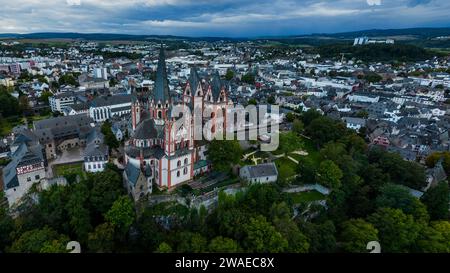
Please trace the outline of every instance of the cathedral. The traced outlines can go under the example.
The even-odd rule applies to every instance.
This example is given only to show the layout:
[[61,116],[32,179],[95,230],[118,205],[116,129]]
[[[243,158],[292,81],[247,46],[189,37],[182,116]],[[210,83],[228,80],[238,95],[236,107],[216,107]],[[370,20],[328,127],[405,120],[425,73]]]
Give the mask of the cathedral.
[[[124,182],[128,191],[136,201],[152,191],[152,185],[155,184],[160,188],[170,189],[193,179],[195,175],[201,173],[207,169],[206,159],[203,153],[205,149],[205,141],[195,141],[202,138],[203,131],[193,129],[202,127],[207,122],[214,125],[210,128],[213,134],[219,127],[226,128],[226,118],[216,120],[216,114],[219,110],[224,117],[227,107],[232,104],[228,97],[227,87],[220,78],[219,74],[215,73],[210,81],[200,79],[195,68],[191,68],[190,75],[181,97],[175,101],[170,92],[166,66],[164,50],[161,45],[157,67],[155,83],[153,88],[145,98],[133,98],[130,127],[131,135],[125,146],[125,160],[126,168],[124,174]],[[192,115],[186,115],[182,126],[175,126],[176,121],[184,116],[178,117],[171,117],[172,108],[178,104],[190,109]],[[198,113],[202,116],[196,119],[194,112]],[[208,113],[205,119],[204,112]]]

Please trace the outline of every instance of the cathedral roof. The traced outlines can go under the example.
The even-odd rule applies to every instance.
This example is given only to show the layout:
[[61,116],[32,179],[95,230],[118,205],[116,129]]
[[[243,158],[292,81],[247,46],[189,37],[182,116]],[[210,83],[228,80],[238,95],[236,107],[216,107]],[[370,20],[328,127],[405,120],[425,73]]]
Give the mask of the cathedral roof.
[[217,101],[220,95],[220,93],[222,89],[225,85],[223,81],[222,81],[218,72],[216,71],[213,76],[212,82],[211,85],[211,89],[214,101]]
[[133,137],[136,139],[153,139],[158,137],[158,132],[155,126],[155,123],[153,119],[147,118],[139,123],[134,133]]
[[197,90],[198,86],[201,82],[201,81],[198,75],[197,70],[195,67],[191,67],[190,71],[190,75],[188,80],[191,88],[191,92],[193,93]]
[[167,77],[167,70],[165,60],[165,56],[163,46],[161,45],[156,74],[156,78],[154,87],[153,92],[153,98],[155,102],[160,101],[164,103],[167,101],[170,101],[169,88],[169,83]]

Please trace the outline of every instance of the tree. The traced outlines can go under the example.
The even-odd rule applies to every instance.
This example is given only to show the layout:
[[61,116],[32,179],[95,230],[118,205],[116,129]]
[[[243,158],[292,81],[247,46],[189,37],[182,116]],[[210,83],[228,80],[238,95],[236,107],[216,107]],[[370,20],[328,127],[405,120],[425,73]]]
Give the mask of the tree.
[[450,177],[450,152],[436,152],[434,153],[433,153],[426,158],[425,162],[428,168],[434,168],[437,162],[442,159],[442,165],[448,177],[449,175]]
[[313,120],[306,128],[306,133],[313,141],[316,145],[320,147],[327,143],[331,141],[335,141],[346,135],[347,130],[344,123],[337,122],[325,116],[321,116]]
[[107,121],[105,122],[104,122],[101,128],[101,131],[104,136],[104,140],[106,145],[111,149],[116,149],[119,147],[119,143],[111,129],[111,123]]
[[49,105],[49,97],[53,96],[53,93],[49,91],[44,91],[39,98],[39,101],[47,105]]
[[223,237],[222,236],[218,236],[211,240],[208,247],[209,251],[215,253],[235,253],[239,251],[239,246],[237,242],[232,239]]
[[60,86],[65,85],[79,86],[78,80],[77,80],[73,74],[69,73],[67,74],[65,74],[60,77],[58,83]]
[[427,207],[430,216],[432,220],[448,219],[449,215],[449,204],[450,200],[449,199],[450,193],[449,186],[447,181],[442,181],[436,186],[431,188],[423,195],[422,200]]
[[295,114],[291,112],[288,112],[286,115],[286,121],[289,122],[293,122],[295,119]]
[[225,79],[228,81],[232,80],[234,76],[234,74],[233,70],[229,69],[228,68],[225,76]]
[[[8,213],[7,208],[0,205],[0,252],[4,251],[5,246],[9,245],[12,241],[12,239],[10,235],[12,231],[13,233],[14,227],[14,223],[12,218]],[[0,203],[2,199],[3,201],[3,193],[0,193]]]
[[8,252],[17,253],[25,253],[62,252],[66,251],[66,246],[70,239],[67,236],[58,234],[57,232],[47,226],[42,229],[36,229],[24,232],[12,245]]
[[115,200],[117,200],[123,193],[122,183],[121,178],[119,174],[109,169],[107,169],[103,172],[93,174],[89,174],[87,182],[92,185],[91,188],[91,192],[89,200],[94,211],[101,215],[105,214],[111,207]]
[[378,230],[371,224],[362,219],[352,219],[347,221],[342,224],[342,231],[340,237],[342,243],[342,247],[346,252],[355,253],[367,253],[366,246],[371,241],[378,241]]
[[416,198],[411,195],[408,189],[403,186],[399,185],[391,184],[386,184],[381,190],[381,194],[377,198],[375,202],[377,207],[388,207],[396,209],[401,209],[405,214],[409,214],[413,216],[416,221],[420,221],[426,224],[429,220],[429,216],[426,207]]
[[31,109],[28,98],[26,95],[23,95],[19,97],[19,108],[21,111],[22,112],[28,114]]
[[385,208],[381,208],[367,218],[367,221],[371,223],[379,232],[380,243],[383,247],[384,252],[395,253],[408,252],[411,247],[415,242],[418,237],[421,227],[416,223],[411,215],[404,214],[400,209]]
[[251,105],[257,105],[257,100],[253,98],[252,98],[248,100],[248,104]]
[[288,248],[285,250],[290,253],[307,253],[309,249],[309,244],[308,240],[305,235],[301,232],[296,223],[292,220],[292,216],[290,212],[290,209],[285,202],[280,203],[272,205],[271,214],[273,219],[272,221],[276,229],[283,237],[287,239],[288,243]]
[[197,233],[187,232],[184,231],[177,234],[177,252],[182,253],[202,253],[206,252],[207,248],[207,241],[201,234]]
[[109,222],[120,231],[125,234],[129,229],[134,220],[135,213],[134,209],[134,205],[128,196],[121,196],[114,202],[110,210],[106,213],[105,218]]
[[292,131],[298,134],[302,133],[303,129],[304,129],[304,125],[302,121],[298,119],[293,120]]
[[162,242],[158,247],[156,251],[154,252],[159,253],[172,253],[173,251],[172,252],[172,247],[168,244],[164,242]]
[[382,78],[379,74],[375,73],[370,73],[366,75],[365,74],[364,78],[367,82],[372,83],[377,83],[381,81],[382,79]]
[[7,117],[18,115],[20,113],[19,104],[18,100],[7,92],[6,88],[1,87],[0,85],[0,105],[3,107],[0,107],[0,115],[6,118]]
[[314,224],[315,223],[305,222],[302,224],[303,228],[302,230],[309,240],[310,246],[310,253],[331,253],[335,251],[336,247],[336,239],[335,237],[336,229],[332,221],[329,220],[322,223]]
[[326,160],[321,162],[316,176],[316,181],[324,186],[329,187],[333,189],[337,189],[342,186],[341,185],[341,180],[343,176],[343,174],[339,167],[332,161],[330,160]]
[[92,229],[90,221],[90,211],[88,207],[88,203],[89,191],[85,183],[78,183],[73,185],[72,190],[65,208],[67,212],[70,219],[69,225],[74,232],[77,236],[78,241],[82,242],[86,242],[88,238],[88,234]]
[[236,140],[217,140],[215,139],[210,142],[208,150],[208,158],[212,163],[214,168],[221,171],[229,172],[231,165],[238,163],[242,155],[242,150],[238,141]]
[[265,217],[259,215],[250,219],[249,222],[244,225],[244,231],[246,236],[243,243],[247,251],[251,252],[262,253],[276,253],[285,251],[288,247],[288,242],[271,224],[267,222]]
[[255,84],[255,76],[253,75],[254,74],[248,73],[246,74],[241,77],[241,81],[248,84]]
[[421,230],[419,237],[416,243],[415,251],[419,252],[428,253],[450,253],[450,223],[447,221],[441,221],[439,222],[432,222],[430,226],[427,226]]
[[310,109],[302,114],[302,120],[305,125],[305,126],[309,126],[313,120],[318,119],[316,118],[322,117],[322,114],[318,111],[314,109],[310,108],[312,109]]
[[269,96],[267,99],[267,103],[272,105],[275,104],[276,101],[274,96]]
[[316,180],[317,167],[314,161],[311,157],[301,157],[299,161],[299,163],[297,169],[298,176],[297,177],[297,182],[300,184],[314,184]]
[[98,253],[111,253],[114,249],[114,228],[112,224],[108,223],[103,223],[95,228],[94,232],[88,234],[88,248],[91,252]]
[[420,189],[426,186],[426,182],[425,169],[419,164],[415,162],[410,162],[403,159],[399,154],[395,153],[391,153],[387,152],[380,148],[375,148],[369,150],[368,158],[370,163],[375,164],[385,173],[389,176],[390,181],[394,182],[398,184],[404,185],[414,189]]

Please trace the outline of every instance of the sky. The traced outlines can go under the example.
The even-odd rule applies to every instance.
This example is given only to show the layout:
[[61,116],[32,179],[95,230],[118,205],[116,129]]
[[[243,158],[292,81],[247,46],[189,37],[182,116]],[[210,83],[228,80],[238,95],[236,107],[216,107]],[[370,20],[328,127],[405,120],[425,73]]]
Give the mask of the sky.
[[316,33],[334,33],[358,30],[376,29],[424,27],[450,27],[450,0],[444,0],[265,0],[12,0],[0,0],[0,33],[68,32],[173,35],[186,36],[254,37],[286,35],[298,35]]

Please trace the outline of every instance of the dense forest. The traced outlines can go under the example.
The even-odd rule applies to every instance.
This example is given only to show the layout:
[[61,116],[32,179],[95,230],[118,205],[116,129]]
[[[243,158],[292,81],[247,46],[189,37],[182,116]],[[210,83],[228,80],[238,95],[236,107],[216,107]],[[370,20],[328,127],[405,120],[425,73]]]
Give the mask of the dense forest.
[[[368,147],[362,137],[346,128],[344,124],[320,115],[314,111],[309,111],[298,117],[305,127],[294,130],[310,136],[318,155],[314,158],[306,157],[297,166],[298,177],[292,184],[320,183],[331,189],[331,193],[326,199],[326,206],[313,205],[296,208],[296,215],[293,209],[293,198],[282,190],[286,182],[264,185],[252,185],[234,195],[220,193],[217,207],[209,211],[203,208],[198,210],[176,203],[166,203],[150,206],[145,201],[134,204],[123,189],[120,172],[111,164],[104,173],[90,174],[76,184],[74,177],[69,177],[70,186],[55,186],[44,192],[32,192],[28,201],[19,208],[21,215],[13,219],[4,206],[0,211],[0,252],[63,252],[69,239],[80,241],[83,252],[288,252],[296,253],[367,252],[366,245],[369,241],[380,241],[383,252],[450,252],[449,189],[446,181],[431,189],[420,200],[409,193],[409,188],[420,189],[425,185],[425,169],[417,163],[404,161],[399,155]],[[432,167],[436,160],[430,159],[427,163]]]

